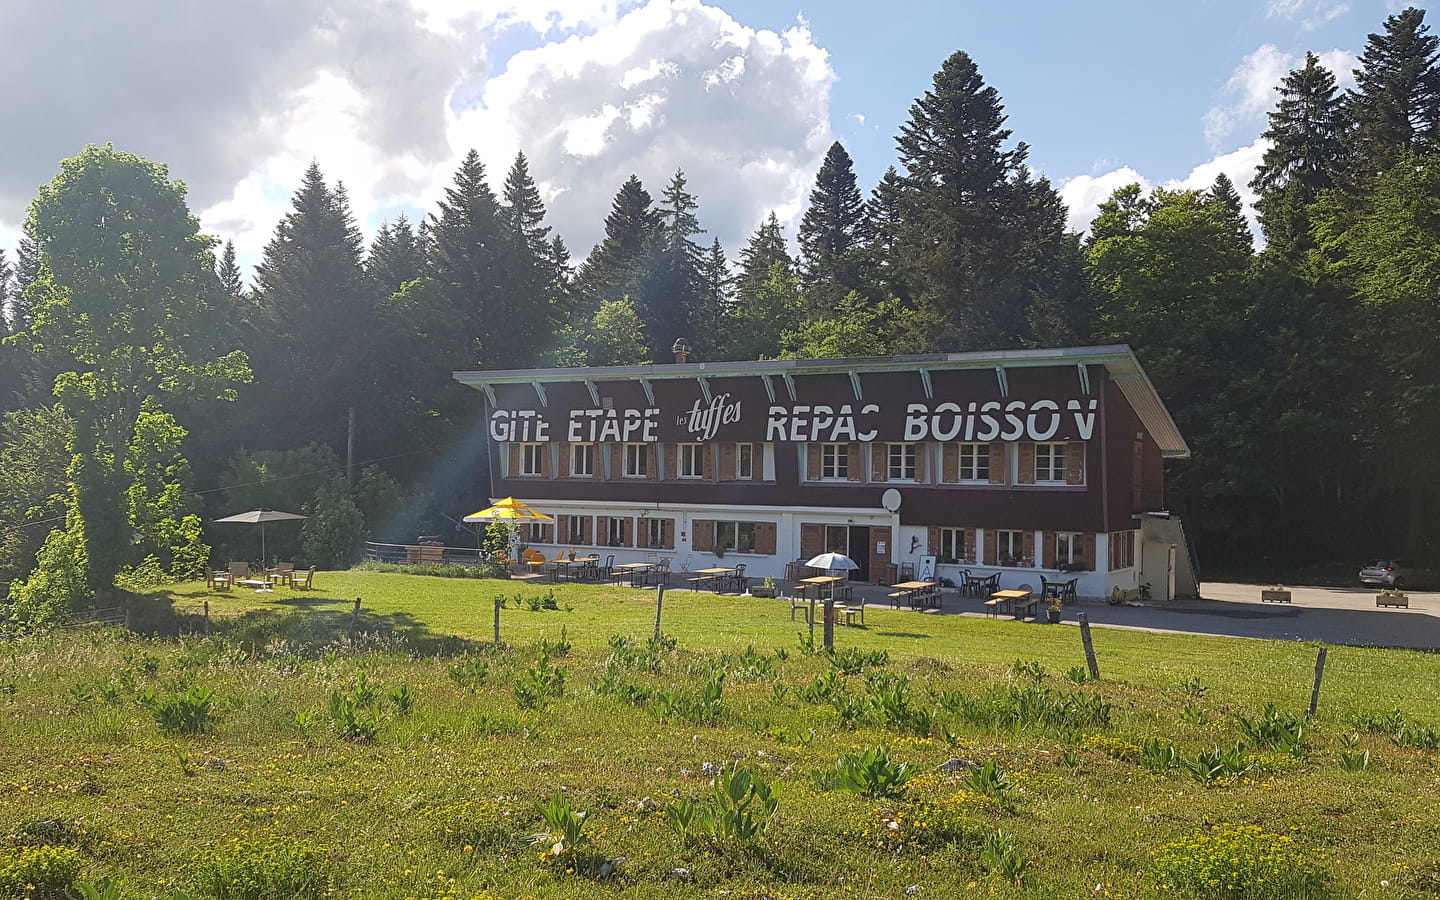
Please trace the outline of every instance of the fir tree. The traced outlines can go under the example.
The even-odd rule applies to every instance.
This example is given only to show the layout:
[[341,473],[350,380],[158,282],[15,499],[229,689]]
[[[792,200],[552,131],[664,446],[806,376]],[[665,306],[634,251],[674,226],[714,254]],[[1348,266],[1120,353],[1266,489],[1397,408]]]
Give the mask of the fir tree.
[[1230,179],[1225,173],[1220,172],[1207,192],[1208,199],[1224,207],[1224,214],[1237,248],[1243,248],[1246,253],[1253,251],[1253,239],[1244,212],[1244,204]]
[[751,237],[740,253],[740,272],[736,284],[737,302],[743,305],[753,304],[761,286],[771,278],[773,266],[778,264],[785,275],[794,275],[794,263],[789,253],[784,235],[776,214],[773,210]]
[[439,206],[440,214],[432,218],[433,255],[432,271],[444,288],[458,316],[457,338],[468,346],[458,364],[463,367],[502,368],[517,356],[508,330],[515,324],[507,305],[499,262],[502,252],[499,205],[485,178],[485,170],[477,152],[472,149],[466,156]]
[[1405,152],[1425,153],[1435,150],[1440,139],[1440,38],[1430,34],[1424,22],[1425,10],[1412,7],[1386,19],[1383,34],[1370,34],[1356,74],[1356,86],[1346,97],[1346,109],[1353,126],[1348,136],[1356,175],[1368,178],[1389,168]]
[[504,183],[498,223],[502,232],[500,265],[504,274],[508,307],[512,312],[510,339],[515,350],[519,351],[514,364],[532,364],[544,344],[551,344],[555,333],[562,323],[566,294],[562,268],[558,267],[549,236],[551,229],[544,224],[545,210],[538,188],[530,174],[526,159],[522,153],[517,155]]
[[798,234],[803,282],[808,293],[821,294],[811,306],[827,309],[848,292],[868,287],[860,273],[860,251],[866,234],[865,205],[854,175],[852,160],[838,140],[829,148],[809,198],[809,206],[801,222]]
[[240,298],[244,293],[245,289],[243,276],[237,264],[236,253],[233,240],[226,240],[217,268],[217,273],[222,288],[226,294],[232,298]]
[[1334,76],[1309,52],[1304,67],[1290,72],[1279,86],[1280,99],[1269,117],[1269,126],[1263,135],[1270,143],[1250,185],[1258,194],[1256,207],[1269,248],[1278,251],[1304,248],[1310,243],[1308,210],[1323,191],[1333,186],[1343,166],[1342,130],[1343,116]]
[[6,251],[0,247],[0,338],[7,336],[11,333],[10,287],[12,268],[6,257]]
[[638,296],[637,306],[651,344],[652,358],[658,362],[671,361],[670,348],[676,338],[687,337],[699,352],[713,355],[719,350],[714,319],[707,321],[702,306],[701,250],[693,238],[702,233],[697,216],[698,202],[687,189],[683,171],[677,170],[662,196],[661,219],[648,260],[648,275]]
[[911,295],[902,273],[901,232],[906,219],[906,194],[904,181],[892,165],[884,174],[867,201],[865,217],[867,248],[870,267],[879,293],[908,301]]
[[655,242],[661,223],[660,213],[652,207],[652,198],[635,175],[631,175],[617,192],[605,224],[605,237],[592,251],[583,265],[577,278],[582,304],[576,314],[582,318],[594,314],[600,302],[638,296],[644,285],[646,259]]
[[26,235],[19,242],[17,249],[17,257],[13,270],[13,281],[11,289],[10,325],[15,332],[28,330],[33,323],[33,305],[25,290],[35,281],[39,274],[40,266],[40,250],[38,242]]
[[394,221],[382,223],[371,245],[366,265],[367,274],[376,282],[382,295],[392,294],[400,290],[403,285],[424,276],[427,269],[426,252],[420,236],[405,214],[401,212]]

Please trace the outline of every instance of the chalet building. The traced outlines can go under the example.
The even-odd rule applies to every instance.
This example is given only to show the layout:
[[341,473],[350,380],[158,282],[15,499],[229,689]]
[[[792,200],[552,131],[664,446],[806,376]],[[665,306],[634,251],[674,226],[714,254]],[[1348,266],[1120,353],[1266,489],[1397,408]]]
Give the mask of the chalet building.
[[1190,455],[1184,440],[1129,346],[1106,346],[850,359],[699,363],[613,367],[456,372],[455,379],[484,392],[493,492],[515,497],[554,517],[554,522],[529,524],[522,540],[549,555],[571,547],[613,556],[618,563],[670,558],[675,571],[745,563],[749,576],[783,578],[788,563],[827,551],[843,552],[859,563],[858,579],[886,584],[912,574],[957,580],[961,570],[1001,574],[1001,587],[1076,577],[1079,596],[1099,597],[1146,584],[1155,600],[1195,594],[1196,572],[1179,520],[1162,509],[1163,461]]

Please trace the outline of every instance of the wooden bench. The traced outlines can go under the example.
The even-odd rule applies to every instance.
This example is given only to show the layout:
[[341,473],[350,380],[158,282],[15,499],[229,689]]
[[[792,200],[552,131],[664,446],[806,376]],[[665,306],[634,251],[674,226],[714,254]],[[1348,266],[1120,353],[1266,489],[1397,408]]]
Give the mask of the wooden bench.
[[901,601],[906,599],[909,595],[907,591],[897,591],[886,594],[893,606],[898,609]]
[[851,606],[840,604],[835,606],[834,608],[837,615],[843,617],[843,623],[848,626],[856,624],[855,620],[858,615],[860,625],[864,626],[864,603],[856,606]]
[[416,546],[406,546],[407,564],[439,564],[443,562],[445,548],[441,546],[422,545]]
[[1039,598],[1032,597],[1028,600],[1015,601],[1014,606],[1014,616],[1017,620],[1022,619],[1028,615],[1033,617],[1038,615]]
[[1408,595],[1390,595],[1380,594],[1376,596],[1376,603],[1377,607],[1386,607],[1409,608]]

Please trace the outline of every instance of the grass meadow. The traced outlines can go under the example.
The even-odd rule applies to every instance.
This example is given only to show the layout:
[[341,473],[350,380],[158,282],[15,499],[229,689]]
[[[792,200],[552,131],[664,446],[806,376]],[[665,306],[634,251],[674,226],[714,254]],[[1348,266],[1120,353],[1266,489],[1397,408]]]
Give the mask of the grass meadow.
[[[196,898],[337,897],[412,898],[794,898],[1013,897],[1420,898],[1440,895],[1440,654],[1330,647],[1318,715],[1307,718],[1316,645],[1094,629],[1101,681],[1087,680],[1077,628],[871,609],[864,627],[836,627],[835,655],[815,651],[786,601],[667,592],[660,641],[653,641],[655,593],[627,588],[502,582],[355,571],[319,574],[315,591],[263,595],[180,584],[141,601],[137,621],[171,637],[79,628],[0,644],[0,895]],[[492,644],[494,597],[503,596],[500,646]]]

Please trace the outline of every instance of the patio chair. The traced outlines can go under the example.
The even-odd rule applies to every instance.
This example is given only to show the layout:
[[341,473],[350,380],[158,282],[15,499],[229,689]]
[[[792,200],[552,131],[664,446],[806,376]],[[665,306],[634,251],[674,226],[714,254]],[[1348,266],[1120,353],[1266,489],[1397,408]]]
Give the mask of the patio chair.
[[293,589],[303,589],[308,590],[313,588],[313,578],[317,568],[313,566],[304,572],[294,571],[292,575],[290,584]]
[[733,588],[737,593],[744,593],[748,592],[748,584],[749,578],[745,576],[746,564],[740,564],[735,567],[734,574],[730,577],[730,581]]
[[293,562],[277,562],[274,572],[280,582],[289,585],[293,578],[295,567]]
[[215,570],[207,568],[207,589],[218,590],[229,590],[232,586],[230,574],[227,570]]
[[641,572],[641,578],[644,583],[659,585],[663,584],[668,586],[670,582],[671,571],[670,570],[671,558],[660,558],[657,563],[648,570]]
[[615,563],[615,554],[608,554],[602,566],[597,563],[596,570],[596,579],[602,582],[609,582],[614,580],[613,570]]
[[229,562],[227,566],[229,577],[232,584],[243,579],[249,579],[251,575],[250,567],[248,562]]

